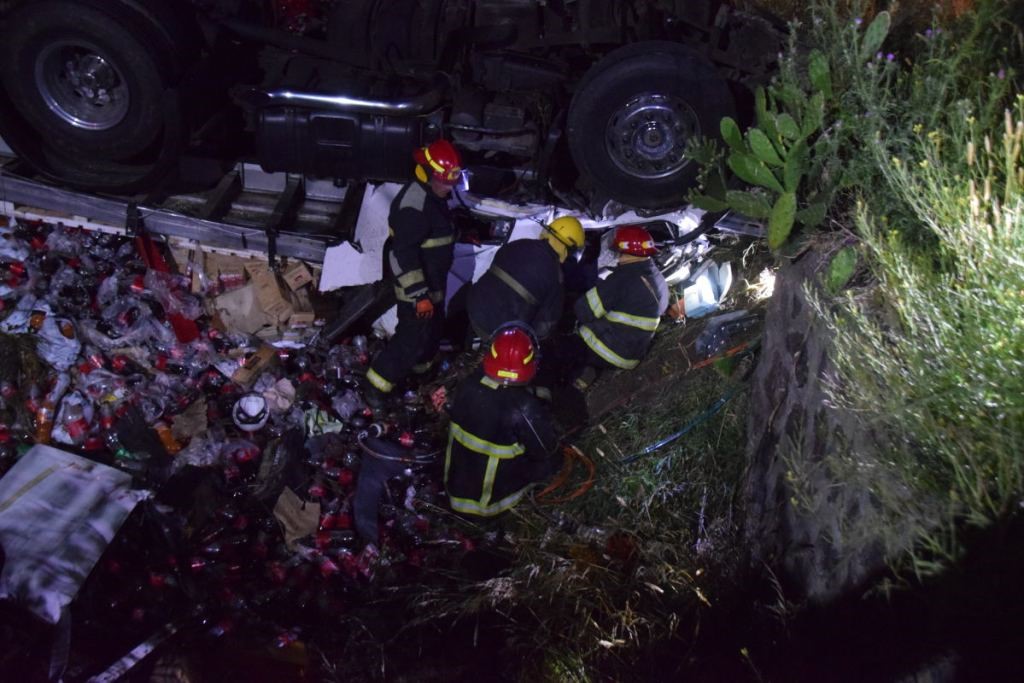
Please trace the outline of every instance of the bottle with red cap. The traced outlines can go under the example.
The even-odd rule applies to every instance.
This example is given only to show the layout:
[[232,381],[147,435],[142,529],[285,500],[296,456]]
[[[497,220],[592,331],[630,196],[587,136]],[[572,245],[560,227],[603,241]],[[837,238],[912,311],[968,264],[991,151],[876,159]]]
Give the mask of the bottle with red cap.
[[143,374],[144,370],[141,365],[128,356],[123,354],[115,354],[109,360],[110,369],[115,373],[122,376],[138,374]]
[[66,397],[62,403],[60,414],[60,431],[59,436],[61,442],[78,446],[83,444],[92,428],[89,418],[92,411],[90,406],[86,405],[86,399],[76,392]]
[[27,269],[25,264],[20,261],[0,261],[0,279],[12,288],[18,288],[27,278]]

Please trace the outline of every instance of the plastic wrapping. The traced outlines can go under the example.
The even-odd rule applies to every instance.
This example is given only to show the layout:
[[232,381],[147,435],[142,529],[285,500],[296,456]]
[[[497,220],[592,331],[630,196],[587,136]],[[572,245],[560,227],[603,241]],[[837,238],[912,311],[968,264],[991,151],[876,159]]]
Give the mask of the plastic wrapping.
[[54,624],[77,593],[81,584],[136,504],[150,495],[147,490],[129,491],[130,478],[122,472],[51,447],[39,445],[32,448],[0,481],[0,539],[7,556],[0,582],[0,597],[14,598],[48,623]]
[[82,346],[74,323],[70,318],[58,317],[48,315],[44,319],[38,332],[39,342],[36,348],[38,355],[54,368],[61,371],[67,370],[75,363]]
[[78,446],[82,445],[93,428],[94,410],[92,402],[76,390],[66,394],[60,404],[52,434],[53,441],[63,444]]
[[189,280],[185,276],[175,275],[160,272],[151,269],[147,271],[143,279],[144,291],[161,304],[167,314],[177,314],[194,321],[205,313],[200,300],[188,292]]
[[365,402],[359,394],[351,389],[347,389],[342,392],[334,396],[332,400],[332,407],[335,412],[342,420],[347,421],[357,413],[361,413],[367,406]]

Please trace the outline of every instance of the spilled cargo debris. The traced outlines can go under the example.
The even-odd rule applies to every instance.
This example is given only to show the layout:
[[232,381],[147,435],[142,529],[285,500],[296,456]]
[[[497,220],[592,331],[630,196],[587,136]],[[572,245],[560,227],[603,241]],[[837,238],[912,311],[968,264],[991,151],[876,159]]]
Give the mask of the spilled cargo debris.
[[[213,639],[236,631],[274,648],[316,637],[318,626],[390,582],[409,580],[421,567],[446,561],[441,556],[473,545],[461,523],[438,506],[443,428],[428,397],[410,389],[373,410],[363,401],[365,367],[382,340],[357,335],[325,348],[308,344],[318,328],[308,292],[315,285],[317,269],[298,262],[284,268],[280,279],[262,263],[196,253],[175,253],[178,272],[140,256],[134,240],[43,223],[16,222],[0,229],[2,362],[0,410],[0,464],[5,472],[1,518],[38,506],[58,509],[72,489],[57,480],[61,468],[102,473],[133,499],[107,533],[96,535],[91,514],[69,505],[64,512],[80,526],[34,537],[32,555],[55,581],[38,584],[36,570],[18,573],[36,592],[5,581],[2,593],[21,599],[53,624],[70,600],[77,627],[147,634],[183,620]],[[24,525],[0,523],[0,542],[10,551],[24,546]],[[92,550],[72,566],[60,563],[60,544],[87,542]],[[194,339],[171,322],[174,315],[194,325]],[[81,484],[104,500],[114,489]],[[46,468],[45,456],[63,464]]]

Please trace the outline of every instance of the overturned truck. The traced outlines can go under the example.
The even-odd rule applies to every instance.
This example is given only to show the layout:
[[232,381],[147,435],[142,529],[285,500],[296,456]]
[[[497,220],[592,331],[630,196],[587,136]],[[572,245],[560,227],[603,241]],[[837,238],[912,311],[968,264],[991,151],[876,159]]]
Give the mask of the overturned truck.
[[0,0],[0,136],[35,173],[63,185],[100,192],[135,193],[152,189],[185,167],[180,160],[190,157],[254,161],[270,172],[283,171],[336,181],[400,181],[408,178],[411,148],[444,134],[465,152],[472,192],[509,198],[551,201],[584,209],[612,201],[648,210],[678,206],[697,173],[684,148],[694,136],[716,136],[721,116],[743,114],[751,86],[764,80],[776,61],[783,30],[770,16],[709,0]]

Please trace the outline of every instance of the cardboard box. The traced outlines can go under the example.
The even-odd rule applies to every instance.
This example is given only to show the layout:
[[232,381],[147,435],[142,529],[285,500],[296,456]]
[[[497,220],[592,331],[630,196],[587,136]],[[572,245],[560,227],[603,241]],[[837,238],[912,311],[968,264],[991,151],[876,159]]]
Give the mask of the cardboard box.
[[190,276],[190,293],[195,294],[201,294],[203,290],[203,276],[205,272],[205,254],[200,250],[177,246],[170,246],[169,251],[179,274]]
[[250,387],[262,373],[276,361],[277,357],[276,349],[270,345],[264,344],[257,351],[247,358],[237,370],[233,373],[232,378],[233,381],[246,388]]
[[257,300],[254,285],[250,284],[221,295],[212,300],[213,316],[223,327],[224,331],[239,332],[246,334],[255,334],[266,328],[276,329],[278,321],[265,313]]
[[244,285],[245,281],[245,265],[247,260],[237,256],[209,253],[205,257],[205,264],[204,269],[208,278],[213,281],[219,281],[224,288],[230,289]]
[[256,301],[263,312],[278,325],[285,324],[292,313],[292,306],[285,294],[281,289],[275,274],[268,269],[258,272],[253,276],[250,284],[254,288]]
[[248,259],[244,261],[244,271],[251,278],[255,278],[264,274],[270,271],[269,263],[266,261],[255,259]]
[[294,292],[304,286],[311,283],[314,279],[312,274],[303,262],[300,262],[288,268],[283,275],[283,280],[290,290]]
[[316,316],[308,295],[306,291],[296,291],[291,294],[291,302],[292,312],[288,320],[288,327],[291,329],[302,329],[307,328],[313,325]]

